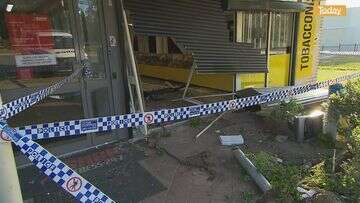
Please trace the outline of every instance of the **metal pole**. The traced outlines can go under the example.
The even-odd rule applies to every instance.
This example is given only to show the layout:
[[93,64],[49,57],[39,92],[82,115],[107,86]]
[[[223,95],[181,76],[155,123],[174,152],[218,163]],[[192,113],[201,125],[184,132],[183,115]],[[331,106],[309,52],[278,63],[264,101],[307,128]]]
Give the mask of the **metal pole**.
[[221,118],[228,112],[226,111],[222,113],[215,119],[205,128],[199,133],[195,136],[195,139],[197,139],[203,134],[212,126]]
[[[121,0],[122,13],[124,24],[124,28],[126,36],[126,40],[127,46],[129,51],[130,59],[131,66],[136,84],[136,90],[139,101],[139,105],[140,109],[141,112],[145,112],[145,109],[143,103],[142,97],[142,93],[140,87],[139,77],[138,77],[135,59],[132,42],[129,29],[126,12],[124,7],[123,0]],[[148,130],[146,125],[144,126],[145,134],[146,135],[148,134]]]
[[[266,49],[267,65],[269,71],[270,61],[270,57],[271,41],[271,36],[272,28],[271,24],[272,20],[271,12],[268,12],[268,27],[267,31],[268,29],[267,36],[267,45]],[[268,73],[265,73],[265,81],[264,85],[266,89],[268,86]]]
[[237,148],[233,150],[233,153],[235,157],[241,165],[247,172],[252,178],[261,190],[265,193],[270,190],[272,189],[272,187],[268,180],[263,176],[253,164],[239,148]]
[[[0,202],[22,203],[23,202],[17,171],[13,152],[11,142],[3,140],[4,135],[2,131],[0,131]],[[2,106],[1,94],[0,96],[0,106]]]
[[193,64],[190,70],[190,73],[189,74],[187,83],[185,89],[183,93],[183,98],[182,96],[183,100],[185,98],[191,82],[194,72],[195,68],[195,64]]

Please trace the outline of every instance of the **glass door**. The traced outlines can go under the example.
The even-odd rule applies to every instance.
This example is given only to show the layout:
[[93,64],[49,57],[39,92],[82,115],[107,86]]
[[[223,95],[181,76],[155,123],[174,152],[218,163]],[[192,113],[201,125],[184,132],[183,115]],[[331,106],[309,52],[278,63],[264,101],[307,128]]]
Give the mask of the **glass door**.
[[[91,0],[32,0],[30,4],[29,0],[13,0],[9,1],[0,1],[0,94],[2,101],[6,103],[44,88],[68,76],[85,62],[89,64],[93,71],[93,77],[89,79],[79,78],[67,84],[42,102],[8,120],[12,127],[43,123],[126,113],[126,100],[122,76],[121,46],[118,35],[120,31],[117,27],[117,22],[110,10],[104,13],[105,6],[109,6],[111,1]],[[104,133],[97,135],[86,135],[69,138],[63,138],[39,141],[48,149],[58,155],[69,153],[119,139],[127,136],[127,129],[118,132]],[[18,166],[28,162],[23,156],[17,156]]]
[[[79,42],[81,60],[90,66],[92,73],[92,77],[84,80],[84,85],[87,107],[85,113],[88,117],[108,116],[118,114],[123,114],[127,112],[126,103],[125,86],[123,74],[123,63],[121,55],[121,31],[115,13],[115,6],[111,0],[106,1],[100,0],[79,0],[78,7],[79,26],[82,30]],[[107,133],[99,133],[92,136],[91,142],[95,145],[113,141],[127,137],[127,130],[120,130]]]

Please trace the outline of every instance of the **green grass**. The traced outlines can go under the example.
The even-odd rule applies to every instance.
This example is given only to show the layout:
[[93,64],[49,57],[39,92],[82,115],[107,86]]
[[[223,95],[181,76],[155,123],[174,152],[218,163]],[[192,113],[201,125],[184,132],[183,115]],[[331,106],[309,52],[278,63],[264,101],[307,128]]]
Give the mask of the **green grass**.
[[276,195],[276,202],[284,202],[290,198],[293,202],[297,202],[301,199],[299,193],[297,190],[297,185],[302,178],[302,170],[300,167],[293,165],[285,165],[278,162],[277,161],[274,156],[265,152],[261,152],[253,154],[252,153],[248,154],[249,159],[250,159],[261,173],[269,180]]
[[319,65],[318,75],[317,79],[319,80],[317,81],[323,81],[336,78],[342,76],[354,73],[360,71],[360,57],[350,57],[338,56],[340,57],[336,57],[327,59],[323,59]]

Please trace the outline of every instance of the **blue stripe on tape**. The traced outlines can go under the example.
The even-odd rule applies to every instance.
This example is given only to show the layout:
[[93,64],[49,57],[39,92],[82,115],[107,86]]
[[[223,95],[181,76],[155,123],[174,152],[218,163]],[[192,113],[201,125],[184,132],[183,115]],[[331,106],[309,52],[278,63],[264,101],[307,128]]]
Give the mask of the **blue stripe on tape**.
[[23,137],[17,132],[13,129],[7,126],[7,124],[3,122],[0,122],[0,129],[9,136],[12,140],[20,149],[23,154],[38,168],[52,180],[56,183],[66,191],[76,198],[77,201],[85,203],[114,203],[114,201],[85,179],[69,167],[59,159],[49,152],[40,145],[27,137]]
[[4,119],[7,119],[23,111],[39,102],[51,94],[56,90],[60,88],[65,84],[70,81],[74,78],[80,73],[82,69],[80,68],[75,71],[69,76],[57,83],[49,87],[39,91],[23,97],[16,100],[10,102],[2,106],[0,110],[0,117]]
[[88,133],[101,132],[124,128],[128,128],[146,125],[186,119],[206,115],[239,109],[256,105],[269,103],[287,98],[331,85],[342,81],[351,79],[359,76],[360,73],[340,77],[334,80],[312,83],[303,85],[299,85],[276,91],[271,92],[263,95],[259,95],[233,100],[217,102],[208,104],[170,109],[164,109],[152,112],[131,114],[115,116],[102,117],[89,119],[66,121],[33,125],[17,128],[20,133],[33,140],[80,135]]

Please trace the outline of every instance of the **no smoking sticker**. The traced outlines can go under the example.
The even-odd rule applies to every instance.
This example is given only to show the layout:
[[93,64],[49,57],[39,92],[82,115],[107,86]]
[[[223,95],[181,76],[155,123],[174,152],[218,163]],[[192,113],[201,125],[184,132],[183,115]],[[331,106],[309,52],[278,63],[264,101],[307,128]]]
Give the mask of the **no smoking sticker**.
[[148,113],[144,115],[144,121],[146,124],[150,124],[154,122],[154,115],[150,113]]
[[7,113],[7,112],[6,108],[1,108],[0,111],[0,117],[5,117]]
[[235,101],[231,101],[229,105],[229,107],[231,110],[236,109],[236,102]]
[[68,191],[74,193],[72,192],[76,192],[79,191],[82,185],[82,182],[80,178],[77,177],[73,177],[69,179],[66,184],[66,187]]
[[7,135],[2,132],[0,132],[0,139],[7,142],[10,142],[11,140]]

